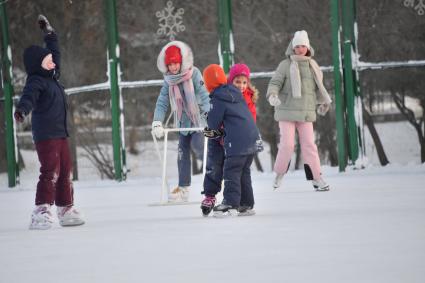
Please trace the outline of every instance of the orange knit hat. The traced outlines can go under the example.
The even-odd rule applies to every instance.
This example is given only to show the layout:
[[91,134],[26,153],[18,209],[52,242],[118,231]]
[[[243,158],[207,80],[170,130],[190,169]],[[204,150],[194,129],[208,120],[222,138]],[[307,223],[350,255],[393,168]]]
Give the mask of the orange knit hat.
[[203,76],[206,88],[208,92],[212,92],[215,88],[219,87],[219,86],[227,83],[227,79],[223,69],[222,68],[222,67],[216,64],[211,64],[205,68],[203,72]]

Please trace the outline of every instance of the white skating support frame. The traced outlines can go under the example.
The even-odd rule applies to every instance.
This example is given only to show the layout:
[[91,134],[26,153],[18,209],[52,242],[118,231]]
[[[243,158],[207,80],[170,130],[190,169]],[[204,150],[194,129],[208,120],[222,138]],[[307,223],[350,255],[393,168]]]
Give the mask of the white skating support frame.
[[[162,159],[157,139],[153,132],[151,132],[156,150],[159,159],[162,164],[162,184],[160,198],[160,205],[168,204],[168,197],[170,190],[168,183],[167,176],[166,168],[167,164],[167,158],[168,138],[168,134],[171,132],[192,131],[190,132],[198,131],[202,131],[204,128],[164,128],[164,140],[163,157]],[[203,164],[203,176],[205,176],[206,167],[207,151],[207,138],[204,138]]]

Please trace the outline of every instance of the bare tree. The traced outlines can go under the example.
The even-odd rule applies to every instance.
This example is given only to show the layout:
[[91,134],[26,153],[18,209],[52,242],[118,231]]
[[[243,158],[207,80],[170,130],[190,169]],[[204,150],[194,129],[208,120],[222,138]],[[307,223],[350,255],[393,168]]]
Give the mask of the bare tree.
[[376,129],[374,124],[373,119],[369,111],[363,106],[363,117],[366,124],[368,128],[375,146],[377,150],[378,157],[381,165],[384,166],[388,164],[389,164],[389,162],[384,150],[383,146],[378,133]]
[[401,113],[405,116],[407,120],[415,129],[417,133],[420,146],[421,158],[421,162],[425,164],[425,143],[424,128],[425,112],[424,114],[425,106],[425,99],[421,100],[422,113],[422,117],[416,118],[413,110],[409,109],[405,102],[405,95],[394,92],[391,92],[393,99]]

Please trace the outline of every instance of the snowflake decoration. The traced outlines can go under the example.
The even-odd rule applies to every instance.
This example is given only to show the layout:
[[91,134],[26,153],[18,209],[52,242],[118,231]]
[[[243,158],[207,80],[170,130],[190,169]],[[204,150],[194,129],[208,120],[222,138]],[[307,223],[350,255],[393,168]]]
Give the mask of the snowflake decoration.
[[404,6],[409,7],[414,7],[414,8],[420,16],[424,15],[425,13],[425,0],[419,0],[417,5],[415,5],[415,0],[404,0]]
[[182,24],[183,20],[182,16],[184,13],[184,9],[180,8],[173,14],[175,8],[173,5],[172,1],[168,1],[165,8],[161,11],[156,11],[156,16],[158,20],[160,28],[157,31],[157,35],[161,36],[164,35],[168,37],[170,41],[173,41],[178,32],[181,32],[185,30],[185,26]]

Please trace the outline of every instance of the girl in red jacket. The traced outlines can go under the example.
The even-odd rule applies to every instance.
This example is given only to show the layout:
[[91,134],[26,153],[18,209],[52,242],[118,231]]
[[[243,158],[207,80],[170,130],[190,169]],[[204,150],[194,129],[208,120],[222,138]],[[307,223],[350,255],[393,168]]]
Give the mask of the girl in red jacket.
[[[220,192],[223,178],[223,168],[225,156],[223,144],[223,139],[208,139],[208,152],[206,170],[206,174],[204,180],[204,191],[205,197],[201,204],[201,208],[204,216],[208,216],[215,204],[216,200],[216,194]],[[246,64],[236,64],[231,67],[228,75],[227,82],[228,84],[232,84],[240,90],[253,117],[256,123],[256,102],[258,99],[258,90],[250,83],[250,70]],[[253,202],[248,195],[246,196],[242,193],[241,202],[238,211],[240,215],[251,215],[255,214],[253,207],[248,204]]]
[[232,84],[236,86],[241,92],[256,123],[256,102],[258,99],[258,90],[251,84],[250,77],[250,70],[247,65],[239,63],[232,66],[229,72],[228,77],[228,84]]

